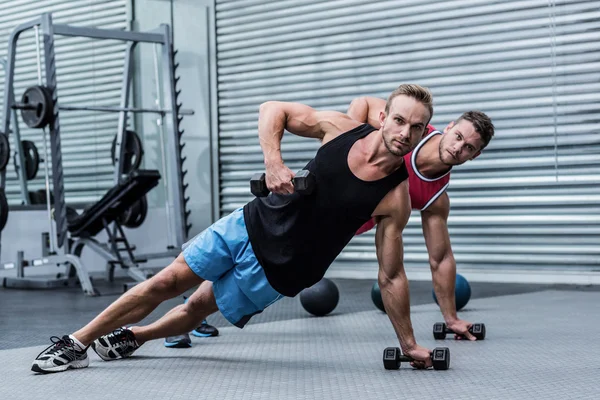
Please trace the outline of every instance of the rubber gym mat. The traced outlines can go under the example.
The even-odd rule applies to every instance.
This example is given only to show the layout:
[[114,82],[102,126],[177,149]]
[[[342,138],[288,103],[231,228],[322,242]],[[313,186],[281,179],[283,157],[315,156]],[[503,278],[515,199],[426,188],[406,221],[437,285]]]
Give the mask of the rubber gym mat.
[[427,347],[446,346],[452,351],[449,371],[417,371],[404,364],[396,371],[384,370],[382,362],[383,348],[398,345],[387,315],[376,310],[253,324],[241,330],[234,327],[223,327],[219,337],[208,339],[192,338],[194,345],[191,349],[166,349],[159,340],[145,344],[129,359],[110,362],[101,361],[90,349],[90,368],[48,375],[36,375],[29,371],[31,363],[43,346],[0,351],[0,374],[8,384],[0,385],[0,398],[20,399],[43,398],[78,399],[102,399],[118,396],[134,399],[179,399],[200,398],[237,399],[341,399],[426,398],[475,399],[559,398],[596,399],[598,394],[598,354],[600,349],[596,337],[600,307],[600,292],[546,291],[532,293],[471,300],[462,317],[475,322],[485,322],[487,329],[486,341],[476,342],[432,339],[432,325],[440,320],[439,310],[432,304],[413,306],[412,319],[418,343]]

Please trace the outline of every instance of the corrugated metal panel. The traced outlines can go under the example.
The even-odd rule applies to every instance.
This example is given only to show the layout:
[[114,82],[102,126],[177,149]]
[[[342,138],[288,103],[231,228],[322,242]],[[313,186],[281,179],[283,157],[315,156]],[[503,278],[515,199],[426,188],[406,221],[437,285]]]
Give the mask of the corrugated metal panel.
[[[385,97],[401,82],[415,82],[430,87],[435,97],[435,114],[432,123],[440,129],[467,109],[483,109],[493,118],[498,134],[481,158],[454,169],[449,191],[452,210],[448,224],[458,265],[489,267],[515,266],[556,268],[597,267],[600,260],[600,108],[600,10],[596,1],[562,1],[534,0],[491,2],[483,0],[428,1],[392,0],[369,3],[361,0],[316,1],[216,0],[221,214],[228,213],[251,199],[248,183],[251,174],[264,168],[257,135],[258,105],[267,100],[299,101],[319,109],[346,110],[352,98],[364,95]],[[414,212],[404,233],[407,266],[427,266],[428,260],[421,229],[419,213]],[[338,259],[348,268],[376,264],[373,233],[356,237]],[[284,160],[293,171],[300,168],[314,155],[319,143],[286,133],[282,146]]]
[[[110,146],[117,130],[118,114],[76,111],[65,111],[60,113],[63,162],[65,178],[66,199],[67,203],[88,203],[98,200],[113,184],[113,169],[110,158]],[[81,104],[103,106],[115,106],[119,105],[125,46],[121,41],[66,37],[55,35],[55,44],[59,101],[64,104]],[[33,2],[29,0],[12,0],[0,2],[0,36],[6,39],[0,42],[0,54],[6,54],[8,35],[19,24],[35,18],[45,12],[51,12],[54,23],[123,30],[128,28],[127,0],[46,0]],[[32,30],[26,32],[19,38],[15,68],[15,96],[18,102],[26,87],[37,84],[37,70],[35,36]],[[20,204],[20,190],[12,161],[7,168],[6,192],[10,204]],[[42,131],[29,129],[18,117],[22,140],[33,140],[43,158]],[[29,190],[36,190],[44,187],[44,171],[41,164],[37,179],[29,182]],[[0,72],[0,94],[4,88],[4,74]],[[11,147],[14,153],[14,136],[10,136]],[[41,47],[43,42],[40,36]],[[49,134],[47,140],[49,146]]]

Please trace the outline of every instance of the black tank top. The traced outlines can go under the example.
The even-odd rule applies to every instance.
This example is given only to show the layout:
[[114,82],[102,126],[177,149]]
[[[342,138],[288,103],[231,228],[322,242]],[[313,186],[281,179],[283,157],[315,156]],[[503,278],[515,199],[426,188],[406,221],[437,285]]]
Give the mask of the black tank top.
[[353,174],[348,165],[348,155],[353,143],[376,130],[371,125],[365,124],[344,133],[322,146],[305,168],[315,175],[316,187],[309,196],[296,193],[283,195],[271,193],[268,197],[256,198],[244,207],[244,216],[251,244],[258,261],[264,269],[266,277],[273,288],[283,295],[292,297],[321,280],[328,268],[361,226],[370,219],[373,212],[385,195],[408,177],[407,169],[404,164],[390,175],[375,181],[363,181]]

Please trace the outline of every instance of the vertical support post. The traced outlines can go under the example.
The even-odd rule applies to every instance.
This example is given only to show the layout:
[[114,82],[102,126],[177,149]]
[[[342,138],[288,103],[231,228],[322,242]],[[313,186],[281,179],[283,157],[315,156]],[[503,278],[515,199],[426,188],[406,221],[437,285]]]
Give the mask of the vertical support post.
[[209,59],[209,65],[210,123],[211,175],[212,211],[212,222],[216,222],[221,216],[220,158],[219,151],[219,109],[217,77],[217,52],[216,35],[215,8],[213,5],[206,13],[207,40],[207,44]]
[[65,201],[64,178],[62,163],[62,158],[59,117],[57,85],[54,42],[54,33],[51,14],[46,13],[42,15],[42,25],[44,44],[44,53],[46,85],[51,93],[53,105],[53,117],[49,127],[51,145],[52,167],[53,190],[55,202],[54,207],[54,218],[56,226],[57,247],[66,246],[67,229],[66,206]]
[[[55,238],[54,230],[54,226],[52,221],[50,187],[48,166],[49,160],[48,153],[48,149],[46,137],[46,129],[42,128],[43,133],[42,138],[44,150],[44,174],[45,180],[46,202],[49,233],[50,248],[49,253],[53,255],[56,251],[54,240]],[[41,59],[39,37],[39,28],[36,24],[34,28],[35,32],[37,68],[38,81],[38,85],[42,85]]]
[[[173,222],[172,224],[170,193],[168,185],[168,170],[166,153],[165,148],[165,115],[160,113],[157,123],[159,127],[159,137],[161,154],[162,168],[164,175],[162,180],[165,193],[165,214],[168,227],[167,236],[167,248],[173,248],[173,245],[176,241],[173,236]],[[156,88],[156,106],[160,109],[164,109],[164,101],[163,88],[158,59],[159,59],[160,51],[159,44],[153,44],[153,53],[154,69]]]
[[[17,145],[15,147],[16,154],[19,164],[19,181],[21,196],[21,203],[24,205],[30,205],[31,201],[29,196],[28,185],[26,177],[25,161],[24,152],[22,146],[20,145],[21,141],[20,131],[17,112],[16,110],[12,110],[14,141]],[[10,101],[13,103],[15,102],[14,98]]]
[[[7,52],[7,58],[5,70],[5,85],[4,90],[3,113],[3,134],[8,135],[10,128],[11,106],[14,95],[13,80],[14,82],[14,64],[16,52],[16,43],[20,32],[14,32],[10,35]],[[5,188],[6,180],[6,169],[0,173],[0,185],[3,190]]]
[[[2,111],[3,129],[3,134],[8,135],[10,128],[11,106],[14,101],[14,90],[13,86],[14,78],[14,71],[16,51],[16,44],[20,33],[31,26],[41,23],[39,18],[34,20],[20,25],[10,34],[8,43],[7,56],[5,71],[5,81],[4,98]],[[6,183],[6,170],[0,172],[0,189],[4,191]],[[24,165],[22,152],[18,153],[22,170],[20,175],[23,180],[25,176]],[[22,191],[22,195],[28,197],[27,185],[22,183],[21,187]],[[17,122],[15,119],[15,127]]]
[[[8,124],[10,127],[10,117],[13,123],[14,143],[17,144],[15,147],[16,154],[19,166],[19,175],[18,173],[21,195],[21,203],[24,205],[31,205],[30,198],[29,199],[27,181],[25,177],[24,155],[22,150],[22,146],[17,145],[21,143],[20,131],[18,121],[17,110],[13,109],[9,112]],[[0,64],[5,72],[5,79],[9,79],[7,65],[7,61],[3,59],[0,59]],[[5,96],[5,103],[13,104],[15,101],[13,92],[13,98],[9,98]],[[3,133],[8,136],[10,132],[5,130]],[[2,120],[6,121],[7,117]],[[11,75],[11,81],[13,78]]]
[[179,116],[177,112],[178,108],[176,101],[176,97],[174,77],[173,52],[173,48],[170,29],[167,24],[161,24],[161,28],[165,39],[162,46],[162,59],[163,65],[162,69],[164,93],[166,93],[165,100],[165,107],[173,111],[164,118],[167,137],[168,171],[168,185],[170,204],[173,209],[172,215],[173,231],[175,235],[177,245],[180,246],[184,243],[187,235],[185,224],[186,217],[185,212],[185,205],[183,195],[184,191],[181,166],[181,152],[179,140]]
[[[18,121],[16,118],[16,110],[12,110],[11,106],[14,102],[14,74],[16,54],[16,46],[18,38],[22,30],[17,29],[13,31],[9,39],[5,69],[5,83],[3,109],[3,134],[8,135],[10,130],[10,122],[11,116],[15,119],[14,123],[15,129],[15,139],[17,155],[19,162],[19,178],[22,197],[26,205],[30,204],[26,179],[24,156],[20,144],[20,136],[18,128]],[[6,182],[6,169],[0,173],[1,188],[4,189]]]
[[[115,161],[115,166],[113,182],[116,184],[120,181],[123,174],[124,161],[123,158],[127,147],[123,145],[126,140],[126,136],[125,134],[127,123],[127,111],[121,111],[119,114],[117,137],[115,148],[115,157],[118,157]],[[129,105],[130,85],[133,69],[133,62],[132,64],[133,55],[137,42],[127,42],[125,52],[125,56],[122,83],[120,106],[121,108],[125,108]]]

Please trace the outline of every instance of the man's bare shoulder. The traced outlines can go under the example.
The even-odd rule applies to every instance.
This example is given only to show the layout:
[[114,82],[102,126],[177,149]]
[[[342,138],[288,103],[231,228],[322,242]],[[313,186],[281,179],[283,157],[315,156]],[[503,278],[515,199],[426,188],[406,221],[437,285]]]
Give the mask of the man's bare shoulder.
[[363,124],[362,123],[353,119],[346,114],[335,111],[318,111],[319,117],[324,135],[322,142],[324,144],[330,141],[344,133],[349,131]]
[[444,191],[431,205],[421,212],[424,215],[448,215],[450,208],[450,202],[448,194]]

